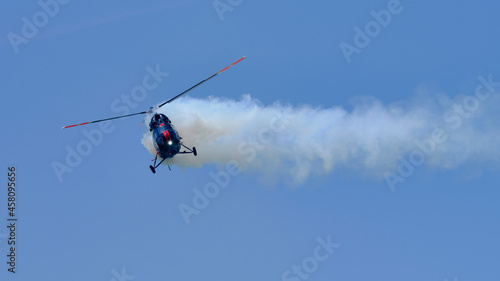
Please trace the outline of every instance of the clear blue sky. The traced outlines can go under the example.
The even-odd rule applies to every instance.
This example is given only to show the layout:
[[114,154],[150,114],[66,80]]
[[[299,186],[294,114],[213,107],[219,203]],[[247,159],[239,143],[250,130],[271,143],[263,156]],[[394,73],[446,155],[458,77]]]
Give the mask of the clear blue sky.
[[[450,97],[473,94],[480,75],[499,81],[500,5],[497,1],[366,1],[275,1],[219,0],[217,8],[212,1],[72,1],[47,7],[53,16],[46,16],[37,1],[4,1],[0,4],[1,126],[2,136],[1,167],[4,171],[0,193],[0,280],[306,280],[430,280],[500,280],[500,218],[498,161],[468,161],[450,169],[436,168],[426,162],[393,191],[384,179],[367,176],[355,168],[344,166],[323,175],[310,177],[301,187],[291,187],[283,180],[269,184],[254,172],[231,176],[228,185],[187,223],[179,210],[180,203],[193,206],[193,189],[201,190],[223,166],[209,164],[199,169],[161,168],[154,176],[148,168],[152,157],[140,143],[145,129],[141,117],[115,121],[112,129],[60,182],[52,166],[54,162],[66,163],[67,147],[74,149],[86,139],[82,131],[100,128],[96,126],[60,130],[61,126],[112,116],[111,103],[141,84],[149,66],[169,73],[137,106],[138,112],[173,96],[245,54],[248,59],[189,94],[200,99],[211,95],[234,99],[248,93],[266,105],[278,101],[294,105],[310,105],[325,108],[340,106],[350,111],[356,98],[369,96],[384,104],[412,100],[423,87],[431,97],[443,93]],[[18,170],[17,274],[6,272],[7,166],[15,164]],[[371,41],[347,58],[339,47],[344,42],[355,47],[356,26],[362,29],[374,19],[370,11],[392,10],[390,21],[373,26]],[[36,32],[24,26],[23,17],[33,24],[34,15],[40,26]],[[329,239],[336,244],[335,249],[321,247]],[[498,119],[488,121],[498,131]]]

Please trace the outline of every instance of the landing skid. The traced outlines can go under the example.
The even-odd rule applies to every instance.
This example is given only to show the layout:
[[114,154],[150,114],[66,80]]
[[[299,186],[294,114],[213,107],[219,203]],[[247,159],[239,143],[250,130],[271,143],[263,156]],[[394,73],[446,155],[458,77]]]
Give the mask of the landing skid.
[[[193,153],[195,157],[196,155],[197,157],[197,151],[195,147],[194,147],[191,149],[183,144],[181,142],[181,145],[187,150],[180,152],[177,153],[180,154],[188,154]],[[156,164],[158,156],[159,155],[157,155],[154,160],[154,164],[149,166],[152,172],[152,173],[156,173],[156,168],[160,166],[166,159],[167,158],[162,159],[158,164]],[[167,165],[170,171],[171,169],[170,165],[168,165],[167,163]]]
[[181,145],[188,151],[183,151],[178,153],[181,154],[186,154],[193,153],[195,157],[196,155],[197,157],[197,151],[195,147],[194,147],[191,149],[183,144],[181,142]]
[[[156,156],[154,160],[154,164],[149,166],[152,172],[152,173],[156,173],[156,168],[163,163],[163,161],[167,158],[163,158],[157,165],[156,163],[158,156]],[[170,165],[169,168],[170,170]]]

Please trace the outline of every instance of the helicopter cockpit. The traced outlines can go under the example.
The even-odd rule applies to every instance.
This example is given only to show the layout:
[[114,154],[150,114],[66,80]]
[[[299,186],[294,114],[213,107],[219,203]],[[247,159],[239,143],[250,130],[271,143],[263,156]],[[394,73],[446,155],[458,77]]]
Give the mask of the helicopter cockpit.
[[159,126],[163,124],[170,124],[171,122],[169,118],[163,114],[155,114],[151,119],[149,127],[150,127],[150,130]]

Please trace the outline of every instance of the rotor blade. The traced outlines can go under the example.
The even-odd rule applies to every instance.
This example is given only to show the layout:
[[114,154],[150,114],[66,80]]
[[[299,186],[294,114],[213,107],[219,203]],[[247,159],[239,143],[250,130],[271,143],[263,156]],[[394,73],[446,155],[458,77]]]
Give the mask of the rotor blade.
[[[225,71],[246,58],[246,55],[235,62],[207,78],[181,93],[167,101],[159,105],[157,108],[164,106],[164,105],[173,101],[190,91],[219,74]],[[132,116],[141,114],[145,114],[151,112],[153,108],[149,109],[149,110],[141,112],[126,115],[109,118],[93,121],[67,126],[62,127],[62,129],[74,127],[89,124],[101,122],[116,119]]]
[[159,105],[157,108],[164,106],[164,105],[173,101],[190,91],[207,81],[219,74],[225,71],[231,67],[238,63],[246,58],[246,56],[244,56],[238,60],[230,65],[221,70],[216,73],[205,79],[188,89],[174,97],[167,101]]
[[141,114],[145,114],[151,111],[149,111],[148,109],[148,111],[144,111],[142,112],[136,113],[120,116],[109,118],[99,120],[88,122],[78,124],[67,126],[62,127],[61,129],[62,129],[79,126],[89,124],[96,123],[100,122],[105,121],[122,118],[132,116]]

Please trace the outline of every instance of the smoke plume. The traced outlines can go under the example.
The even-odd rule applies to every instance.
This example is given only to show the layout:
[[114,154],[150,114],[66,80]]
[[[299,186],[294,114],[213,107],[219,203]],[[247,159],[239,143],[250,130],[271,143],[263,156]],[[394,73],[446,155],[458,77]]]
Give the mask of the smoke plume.
[[[359,99],[352,110],[335,107],[322,108],[309,106],[293,106],[279,103],[265,105],[245,94],[239,101],[211,97],[206,99],[184,98],[163,107],[159,110],[171,119],[186,146],[198,148],[198,156],[178,155],[164,162],[172,165],[197,168],[209,164],[237,163],[240,170],[253,172],[273,177],[277,176],[290,179],[296,184],[302,184],[310,175],[328,173],[339,167],[354,169],[364,174],[381,178],[388,172],[397,173],[398,165],[406,158],[408,162],[447,169],[452,169],[469,162],[490,163],[498,164],[500,157],[499,95],[495,93],[480,96],[462,96],[451,99],[445,96],[416,98],[412,100],[385,105],[372,98]],[[143,135],[142,144],[155,156],[155,152],[150,131]]]

